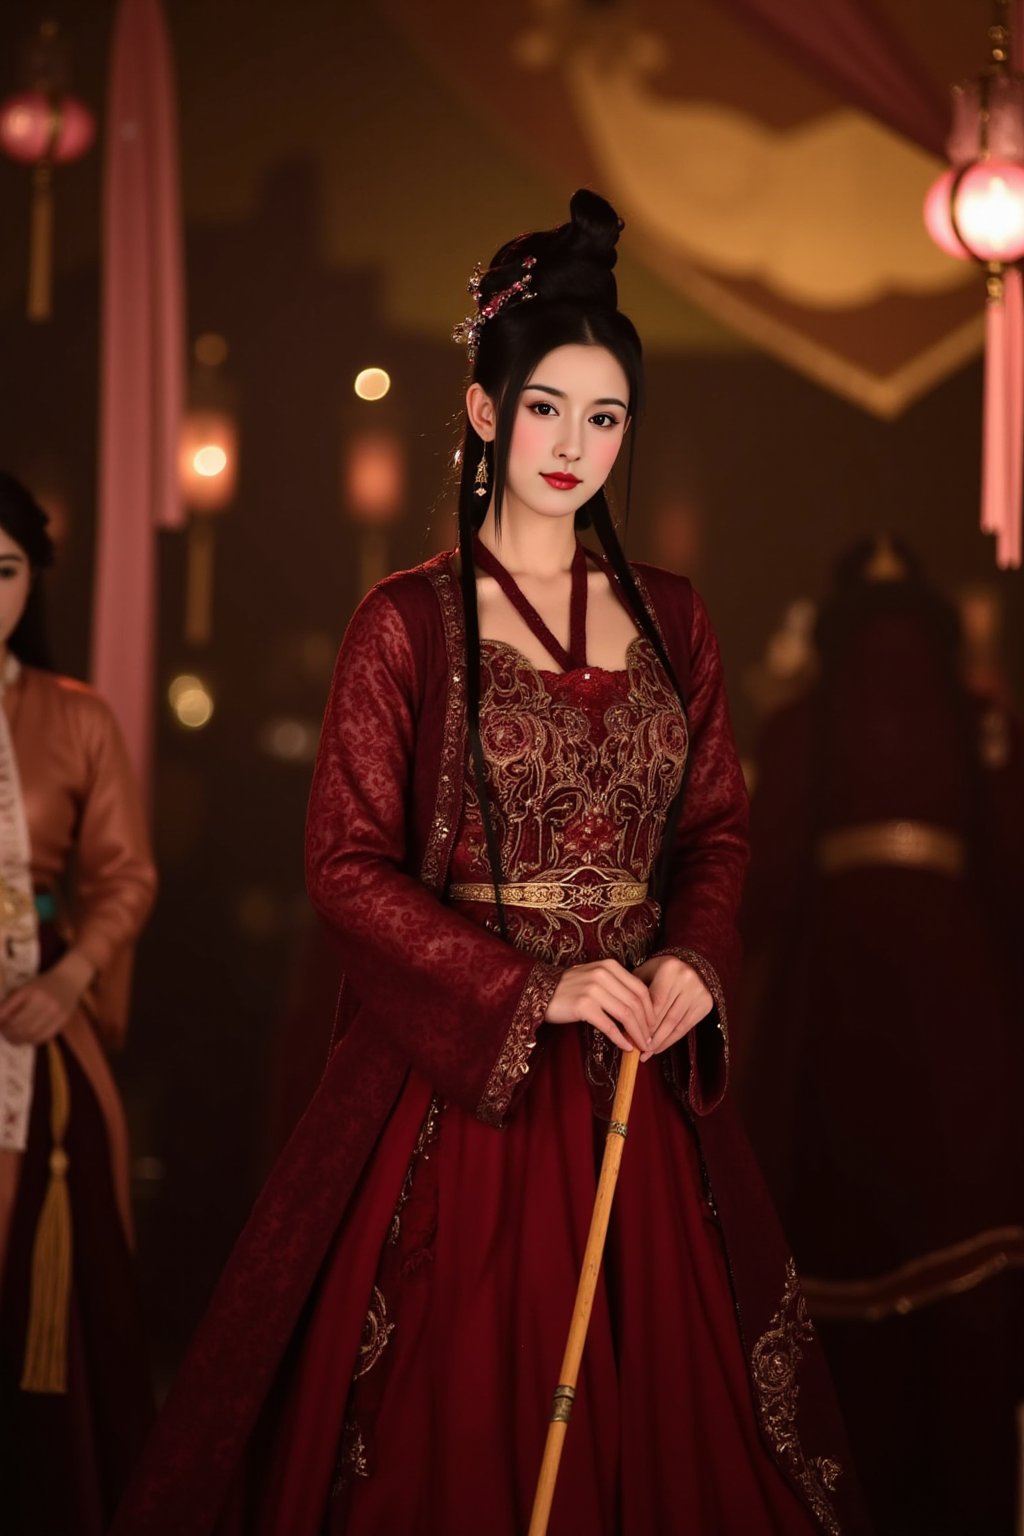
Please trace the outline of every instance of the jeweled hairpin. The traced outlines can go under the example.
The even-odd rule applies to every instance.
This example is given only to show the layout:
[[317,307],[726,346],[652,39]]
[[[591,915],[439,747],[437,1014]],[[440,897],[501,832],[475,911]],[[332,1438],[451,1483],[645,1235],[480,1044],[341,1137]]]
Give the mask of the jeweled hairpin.
[[478,300],[484,273],[479,262],[475,267],[467,286],[469,291],[477,301],[477,310],[455,325],[452,332],[452,339],[466,346],[469,360],[474,361],[478,351],[480,334],[484,325],[512,301],[524,302],[537,296],[530,286],[532,282],[532,269],[536,264],[536,257],[531,255],[524,258],[522,265],[522,276],[506,288],[495,293],[482,306]]

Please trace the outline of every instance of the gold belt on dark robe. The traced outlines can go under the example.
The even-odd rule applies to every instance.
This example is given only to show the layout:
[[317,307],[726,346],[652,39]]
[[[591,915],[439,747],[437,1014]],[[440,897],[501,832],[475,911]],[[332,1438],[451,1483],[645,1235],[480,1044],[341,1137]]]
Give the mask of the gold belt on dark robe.
[[[568,877],[561,879],[543,879],[521,882],[502,882],[499,887],[503,905],[551,911],[575,911],[582,907],[604,911],[642,904],[648,898],[648,882],[634,881],[589,870],[597,879],[585,880]],[[477,883],[455,883],[448,889],[450,898],[456,901],[494,903],[495,893],[492,882]]]
[[841,828],[824,835],[817,844],[816,857],[818,868],[828,875],[856,868],[875,866],[899,867],[927,870],[957,877],[965,872],[968,853],[964,839],[949,830],[926,823],[906,820],[894,820]]

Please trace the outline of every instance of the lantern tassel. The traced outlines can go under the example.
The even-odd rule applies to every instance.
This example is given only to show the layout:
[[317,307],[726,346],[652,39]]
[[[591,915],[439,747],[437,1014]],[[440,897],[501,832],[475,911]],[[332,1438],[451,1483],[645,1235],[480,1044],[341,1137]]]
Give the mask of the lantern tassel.
[[1002,569],[1021,566],[1022,524],[1022,497],[1024,493],[1024,292],[1020,270],[1011,266],[998,277],[990,276],[986,318],[986,334],[981,523],[983,531],[995,535],[997,543],[997,564]]
[[30,321],[47,322],[52,317],[52,293],[54,210],[52,183],[52,164],[47,160],[42,160],[34,167],[31,211],[27,313]]

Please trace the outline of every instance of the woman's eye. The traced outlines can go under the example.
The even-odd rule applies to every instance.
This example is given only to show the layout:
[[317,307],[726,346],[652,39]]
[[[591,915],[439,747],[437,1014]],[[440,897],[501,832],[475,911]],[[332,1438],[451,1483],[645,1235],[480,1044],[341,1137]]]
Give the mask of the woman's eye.
[[18,573],[16,569],[11,567],[0,567],[0,579],[5,580],[9,580],[15,578]]
[[610,413],[599,413],[590,419],[595,424],[605,429],[618,426],[618,418]]
[[555,409],[550,401],[535,401],[530,404],[529,409],[535,413],[546,416],[555,414]]

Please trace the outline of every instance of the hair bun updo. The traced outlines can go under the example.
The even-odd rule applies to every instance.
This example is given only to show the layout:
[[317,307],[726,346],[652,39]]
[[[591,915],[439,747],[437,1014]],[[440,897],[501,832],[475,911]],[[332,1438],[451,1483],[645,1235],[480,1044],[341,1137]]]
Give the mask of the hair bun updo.
[[617,309],[618,294],[613,271],[617,258],[617,242],[624,225],[612,206],[600,195],[584,187],[573,194],[570,203],[570,221],[551,229],[520,235],[499,248],[480,284],[481,305],[521,277],[524,261],[532,256],[530,291],[538,299],[553,303],[566,302]]
[[570,202],[570,222],[562,227],[560,232],[565,234],[570,248],[580,259],[590,260],[611,270],[616,264],[618,239],[625,223],[604,198],[589,189],[583,188],[575,192]]

